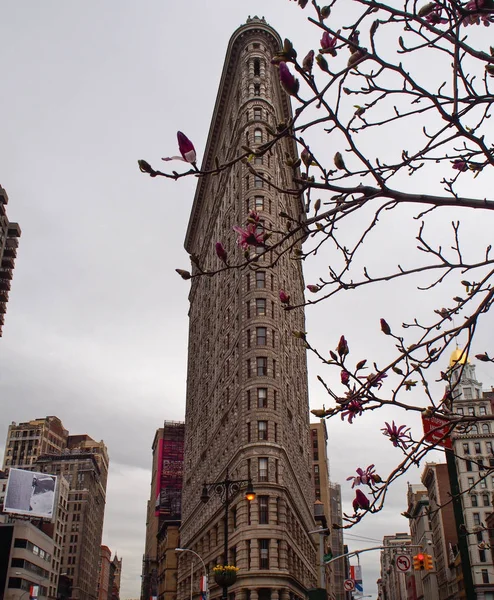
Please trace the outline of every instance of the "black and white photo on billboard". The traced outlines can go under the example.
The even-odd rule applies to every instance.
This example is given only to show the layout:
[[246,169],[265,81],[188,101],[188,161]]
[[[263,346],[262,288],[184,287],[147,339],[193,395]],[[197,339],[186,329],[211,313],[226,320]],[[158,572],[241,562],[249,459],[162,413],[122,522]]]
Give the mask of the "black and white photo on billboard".
[[4,503],[4,511],[15,514],[52,519],[56,494],[56,483],[57,477],[54,475],[12,468],[9,472],[9,475]]

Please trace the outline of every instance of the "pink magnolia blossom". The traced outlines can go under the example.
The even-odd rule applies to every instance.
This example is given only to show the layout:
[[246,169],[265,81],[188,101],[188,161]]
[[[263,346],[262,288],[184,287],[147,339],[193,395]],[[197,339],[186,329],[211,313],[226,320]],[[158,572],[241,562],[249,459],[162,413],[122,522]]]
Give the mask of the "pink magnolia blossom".
[[383,435],[388,436],[394,447],[401,447],[406,449],[410,443],[410,438],[409,434],[410,428],[407,428],[406,425],[397,426],[393,420],[391,425],[387,422],[385,422],[385,428],[382,428]]
[[307,284],[307,289],[312,293],[316,293],[320,290],[319,286],[310,284],[308,286]]
[[300,85],[298,79],[295,78],[288,68],[285,62],[280,62],[279,67],[280,82],[285,91],[290,95],[296,96],[299,90]]
[[220,260],[226,263],[227,259],[227,253],[221,242],[216,242],[215,247],[216,253]]
[[345,356],[349,353],[349,349],[348,344],[344,336],[345,335],[342,335],[339,342],[337,347],[337,351],[340,357]]
[[365,377],[369,385],[369,387],[377,387],[379,390],[382,386],[382,380],[386,378],[387,378],[387,374],[384,372],[380,372],[378,373],[372,373]]
[[344,370],[342,370],[340,374],[341,382],[344,385],[348,385],[348,384],[350,380],[350,374],[348,371]]
[[255,222],[259,222],[260,218],[260,216],[256,211],[252,210],[249,214],[247,219]]
[[459,172],[464,172],[468,170],[468,165],[466,161],[462,159],[456,159],[452,164],[452,168],[461,171]]
[[290,301],[290,295],[285,292],[286,291],[280,290],[279,293],[279,298],[282,304],[288,304]]
[[336,52],[335,47],[338,41],[336,36],[331,36],[326,30],[322,36],[320,43],[321,43],[321,53],[328,53],[332,55],[332,56],[336,56]]
[[361,416],[363,411],[361,402],[357,400],[352,400],[345,405],[345,409],[341,414],[341,419],[344,420],[348,417],[348,421],[351,425],[353,423],[353,419],[357,416]]
[[255,223],[250,223],[243,229],[238,226],[234,226],[233,229],[239,236],[237,240],[237,243],[242,249],[247,250],[249,246],[263,246],[264,244],[263,233],[257,231],[257,227]]
[[369,499],[361,490],[357,489],[356,492],[356,496],[354,500],[353,501],[353,507],[354,511],[355,511],[359,510],[357,509],[368,510],[370,506],[370,501]]
[[355,486],[364,485],[368,485],[370,486],[374,483],[378,483],[382,481],[381,477],[375,472],[375,465],[373,464],[368,466],[365,470],[358,468],[356,470],[358,476],[352,476],[347,478],[347,481],[352,481],[352,490]]
[[182,132],[178,131],[177,134],[179,149],[181,156],[165,157],[161,159],[165,161],[176,160],[181,160],[188,163],[195,164],[196,160],[196,152],[194,146],[190,140]]

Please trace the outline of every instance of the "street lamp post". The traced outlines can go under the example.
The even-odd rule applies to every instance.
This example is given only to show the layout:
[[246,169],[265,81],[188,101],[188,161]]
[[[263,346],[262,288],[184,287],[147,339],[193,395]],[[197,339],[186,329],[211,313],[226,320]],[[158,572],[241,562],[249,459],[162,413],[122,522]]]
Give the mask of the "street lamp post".
[[[200,561],[201,562],[204,569],[205,576],[207,581],[208,576],[206,566],[202,558],[199,554],[192,550],[187,548],[175,548],[175,552],[188,552],[196,556]],[[191,561],[191,600],[192,600],[193,596],[193,564]]]
[[[231,500],[242,487],[246,484],[246,490],[245,497],[249,502],[255,500],[255,493],[251,479],[231,480],[227,468],[225,480],[211,483],[204,482],[200,500],[204,503],[207,503],[210,497],[210,490],[219,496],[221,502],[225,508],[224,533],[224,565],[228,565],[228,524],[229,508]],[[227,595],[228,585],[222,585],[222,600],[227,600]]]

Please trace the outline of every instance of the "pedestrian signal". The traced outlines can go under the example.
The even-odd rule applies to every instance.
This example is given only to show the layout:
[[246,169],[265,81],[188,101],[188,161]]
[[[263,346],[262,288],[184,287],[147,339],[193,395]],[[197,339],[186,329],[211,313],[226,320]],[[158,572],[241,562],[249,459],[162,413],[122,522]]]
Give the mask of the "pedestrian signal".
[[[418,554],[413,557],[413,566],[414,570],[424,570],[426,569],[425,562],[425,556],[427,555],[422,554]],[[432,556],[431,559],[432,561]]]
[[425,566],[425,569],[429,571],[434,569],[433,560],[432,556],[426,553],[424,558],[425,558],[424,562]]

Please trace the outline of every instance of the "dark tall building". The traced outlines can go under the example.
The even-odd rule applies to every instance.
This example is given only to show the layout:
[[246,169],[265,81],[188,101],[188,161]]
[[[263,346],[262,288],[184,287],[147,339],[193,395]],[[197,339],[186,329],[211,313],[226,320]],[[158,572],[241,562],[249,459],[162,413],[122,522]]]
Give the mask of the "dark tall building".
[[[275,261],[275,255],[253,247],[251,256],[258,259],[247,268],[193,279],[190,294],[189,360],[187,387],[181,546],[195,550],[210,566],[224,561],[239,566],[237,582],[228,589],[239,600],[285,600],[305,597],[308,589],[317,587],[315,540],[307,533],[314,529],[314,492],[310,443],[306,353],[303,341],[294,337],[292,331],[305,331],[303,309],[283,311],[279,299],[279,290],[287,290],[295,305],[303,301],[304,282],[300,263],[288,252]],[[217,176],[199,178],[185,243],[186,249],[203,269],[219,269],[222,265],[214,250],[216,241],[222,242],[230,256],[242,260],[243,250],[238,247],[232,226],[245,224],[250,212],[255,210],[259,218],[258,227],[267,231],[285,230],[286,219],[279,216],[282,212],[299,221],[305,213],[300,195],[281,194],[276,188],[293,188],[293,169],[286,165],[287,157],[297,157],[296,145],[287,138],[270,151],[248,163],[239,163]],[[246,145],[254,149],[262,146],[278,123],[287,122],[292,115],[289,98],[280,85],[277,69],[270,62],[281,46],[280,36],[262,19],[254,17],[234,33],[229,43],[202,166],[206,170],[237,157]],[[223,481],[227,475],[233,479],[252,479],[257,496],[250,504],[240,492],[232,498],[228,520],[229,535],[228,556],[223,555],[224,508],[214,492],[206,505],[200,500],[203,482]],[[190,594],[190,553],[182,554],[179,563],[178,598],[183,599]],[[217,598],[222,591],[214,585],[210,595]],[[196,580],[202,573],[196,561]]]
[[9,294],[17,254],[18,240],[21,234],[21,230],[18,223],[10,222],[7,217],[5,206],[8,202],[8,196],[5,190],[0,185],[0,337],[2,336],[2,332]]
[[174,550],[178,545],[178,529],[181,518],[181,505],[184,441],[184,422],[165,421],[163,427],[157,430],[152,445],[153,456],[152,463],[151,494],[147,506],[145,553],[143,558],[141,600],[157,597],[162,600],[169,597],[168,591],[172,588],[172,597],[176,597],[176,559]]

